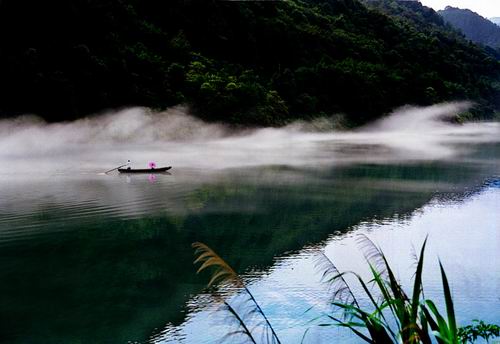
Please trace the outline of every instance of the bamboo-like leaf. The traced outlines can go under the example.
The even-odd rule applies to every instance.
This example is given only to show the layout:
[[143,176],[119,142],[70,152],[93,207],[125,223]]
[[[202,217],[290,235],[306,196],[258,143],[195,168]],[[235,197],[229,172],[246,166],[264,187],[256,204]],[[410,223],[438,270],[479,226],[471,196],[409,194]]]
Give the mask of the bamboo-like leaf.
[[[386,285],[386,281],[382,277],[380,273],[369,263],[369,267],[373,276],[373,280],[379,289],[382,294],[382,296],[386,303],[389,307],[394,318],[398,321],[399,317],[398,316],[397,310],[395,306],[394,300],[395,300],[393,296],[390,292]],[[368,288],[362,285],[370,299],[374,299],[373,298],[367,289]],[[379,311],[383,319],[387,322],[387,320],[382,312],[383,311]],[[377,309],[379,307],[377,303]]]
[[375,343],[372,339],[368,337],[361,332],[355,328],[340,320],[332,316],[328,316],[333,320],[336,321],[338,326],[348,328],[359,337],[365,341],[369,343]]
[[[439,332],[439,327],[435,320],[433,318],[430,311],[429,310],[426,306],[427,304],[427,300],[426,303],[422,305],[421,306],[422,311],[425,318],[423,318],[425,323],[428,324],[431,329],[433,333]],[[439,344],[445,344],[445,342],[438,337],[436,339]]]
[[446,274],[441,262],[439,262],[441,272],[443,288],[445,299],[447,314],[449,330],[452,337],[453,343],[458,343],[457,329],[456,320],[453,302],[451,292]]
[[427,238],[426,238],[421,248],[416,271],[414,284],[411,308],[412,321],[416,321],[418,313],[418,310],[420,302],[420,294],[423,288],[422,283],[422,276],[424,259],[426,243],[427,243]]
[[449,343],[450,333],[449,327],[444,318],[439,312],[437,308],[434,303],[430,300],[426,300],[426,303],[430,310],[434,315],[437,321],[437,329],[433,331],[434,335],[441,340],[446,343]]

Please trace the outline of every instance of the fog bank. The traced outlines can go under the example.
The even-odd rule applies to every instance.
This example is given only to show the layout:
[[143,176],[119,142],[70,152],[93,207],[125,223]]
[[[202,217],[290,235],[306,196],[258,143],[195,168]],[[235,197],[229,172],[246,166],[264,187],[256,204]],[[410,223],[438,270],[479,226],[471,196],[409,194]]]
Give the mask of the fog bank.
[[172,165],[177,168],[214,169],[270,165],[287,165],[301,167],[353,163],[382,163],[402,161],[454,159],[475,144],[500,141],[500,123],[467,123],[462,125],[454,124],[448,119],[467,109],[471,105],[463,102],[440,104],[428,107],[406,107],[395,111],[390,115],[367,126],[350,131],[337,130],[335,121],[322,119],[311,122],[299,122],[280,128],[270,128],[238,130],[222,124],[206,123],[190,115],[185,108],[178,107],[162,112],[156,112],[141,108],[133,108],[91,117],[70,122],[49,124],[34,116],[24,116],[13,119],[0,120],[0,173],[5,174],[17,173],[35,166],[38,173],[99,173],[131,159],[134,167],[145,167],[148,161],[154,160],[158,165]]

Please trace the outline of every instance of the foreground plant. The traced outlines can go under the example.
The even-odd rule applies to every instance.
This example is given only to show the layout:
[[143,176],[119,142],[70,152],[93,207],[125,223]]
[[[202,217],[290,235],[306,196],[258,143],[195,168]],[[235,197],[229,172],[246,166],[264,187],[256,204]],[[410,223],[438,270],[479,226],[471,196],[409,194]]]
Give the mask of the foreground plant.
[[[458,328],[455,315],[453,300],[445,270],[440,262],[440,268],[445,306],[445,313],[441,313],[433,301],[425,298],[422,277],[426,243],[426,239],[422,246],[417,261],[412,290],[409,295],[404,291],[381,249],[365,236],[360,236],[360,243],[370,270],[372,279],[367,282],[356,272],[340,272],[332,261],[322,252],[318,253],[317,266],[323,273],[323,279],[331,288],[331,304],[343,314],[339,317],[334,313],[325,315],[331,322],[320,324],[320,326],[337,326],[347,328],[365,342],[376,344],[402,343],[407,344],[457,344],[473,342],[479,338],[488,340],[500,335],[500,326],[486,324],[481,321],[474,325]],[[206,269],[212,269],[212,276],[208,284],[209,288],[218,284],[218,289],[213,291],[215,299],[237,324],[237,330],[227,334],[224,338],[234,340],[236,336],[241,336],[251,343],[281,343],[269,320],[241,277],[226,262],[207,246],[201,243],[193,243],[196,257],[194,264],[201,264],[198,273]],[[369,306],[365,307],[346,280],[347,275],[352,275],[363,291],[364,300],[368,300]],[[238,298],[244,302],[237,303]]]
[[[220,294],[217,290],[213,293],[216,299],[221,303],[223,308],[236,322],[238,330],[228,333],[224,338],[233,338],[238,335],[243,335],[249,341],[253,343],[261,343],[282,344],[267,317],[258,303],[240,276],[220,257],[211,249],[203,243],[193,243],[192,245],[195,250],[196,259],[193,264],[202,263],[197,272],[198,273],[206,269],[212,269],[212,276],[207,287],[217,285],[222,288],[219,291],[229,290],[233,292],[228,296],[227,294]],[[234,292],[240,292],[240,298],[243,294],[243,302],[239,304],[239,307],[234,307],[228,299]]]
[[[319,253],[318,266],[324,272],[323,278],[333,289],[332,304],[343,311],[343,319],[327,314],[328,319],[334,320],[332,325],[348,328],[361,339],[369,343],[385,344],[390,343],[404,343],[412,344],[417,343],[430,344],[436,342],[442,344],[455,344],[464,343],[470,339],[475,340],[480,337],[487,339],[495,334],[493,325],[484,325],[491,331],[474,331],[475,328],[458,329],[455,314],[453,301],[447,277],[441,262],[439,262],[446,310],[444,315],[440,312],[434,302],[424,297],[422,277],[425,250],[427,239],[423,242],[417,262],[412,291],[408,296],[397,279],[383,252],[369,239],[365,236],[360,236],[360,242],[372,276],[372,281],[365,282],[361,276],[353,272],[346,272],[340,273],[332,261],[323,253]],[[353,275],[363,291],[365,297],[369,300],[371,307],[360,307],[360,303],[350,286],[346,281],[346,275]]]
[[[323,279],[332,286],[334,291],[331,303],[342,310],[344,318],[340,319],[332,315],[328,315],[335,325],[347,328],[363,340],[370,343],[431,343],[431,338],[419,318],[421,314],[422,272],[424,259],[425,241],[422,247],[416,270],[413,291],[411,298],[406,294],[396,278],[383,253],[365,236],[361,242],[364,247],[365,256],[373,278],[371,282],[365,282],[361,276],[353,272],[340,273],[334,264],[325,254],[321,253],[318,259],[318,265],[324,272]],[[349,274],[354,276],[364,292],[372,307],[368,309],[360,307],[358,299],[344,277]],[[369,284],[373,284],[379,294],[375,294]]]

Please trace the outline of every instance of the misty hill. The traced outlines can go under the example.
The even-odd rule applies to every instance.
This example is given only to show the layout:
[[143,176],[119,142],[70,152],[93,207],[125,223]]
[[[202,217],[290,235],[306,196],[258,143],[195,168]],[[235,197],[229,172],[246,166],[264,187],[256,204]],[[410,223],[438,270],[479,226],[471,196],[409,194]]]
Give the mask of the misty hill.
[[469,43],[450,29],[434,11],[414,2],[403,5],[395,1],[383,1],[383,7],[391,8],[392,13],[352,0],[296,0],[273,2],[247,2],[191,0],[56,0],[45,2],[34,0],[4,0],[0,5],[0,113],[6,116],[29,112],[40,114],[51,120],[69,119],[105,109],[133,105],[161,108],[182,103],[191,105],[194,112],[205,119],[247,124],[276,125],[295,119],[342,113],[353,123],[365,122],[404,104],[424,105],[447,100],[470,99],[479,102],[481,115],[491,115],[500,102],[495,84],[500,74],[499,64],[483,49]]
[[489,20],[498,25],[500,25],[500,17],[492,17],[494,18],[490,18]]
[[444,10],[438,12],[443,17],[445,21],[449,23],[454,27],[462,31],[466,37],[476,43],[484,44],[493,48],[500,48],[500,27],[489,20],[470,10],[466,9],[461,9],[447,6]]

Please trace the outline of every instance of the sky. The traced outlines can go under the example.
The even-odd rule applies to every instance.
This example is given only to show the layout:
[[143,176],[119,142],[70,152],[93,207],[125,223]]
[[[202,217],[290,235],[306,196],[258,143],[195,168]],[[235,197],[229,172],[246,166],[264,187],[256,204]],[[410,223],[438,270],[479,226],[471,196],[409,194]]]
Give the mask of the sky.
[[493,17],[500,17],[500,0],[420,0],[423,5],[434,8],[435,10],[439,10],[443,9],[447,6],[451,6],[461,8],[467,8],[473,11],[478,13],[484,17],[488,18]]

